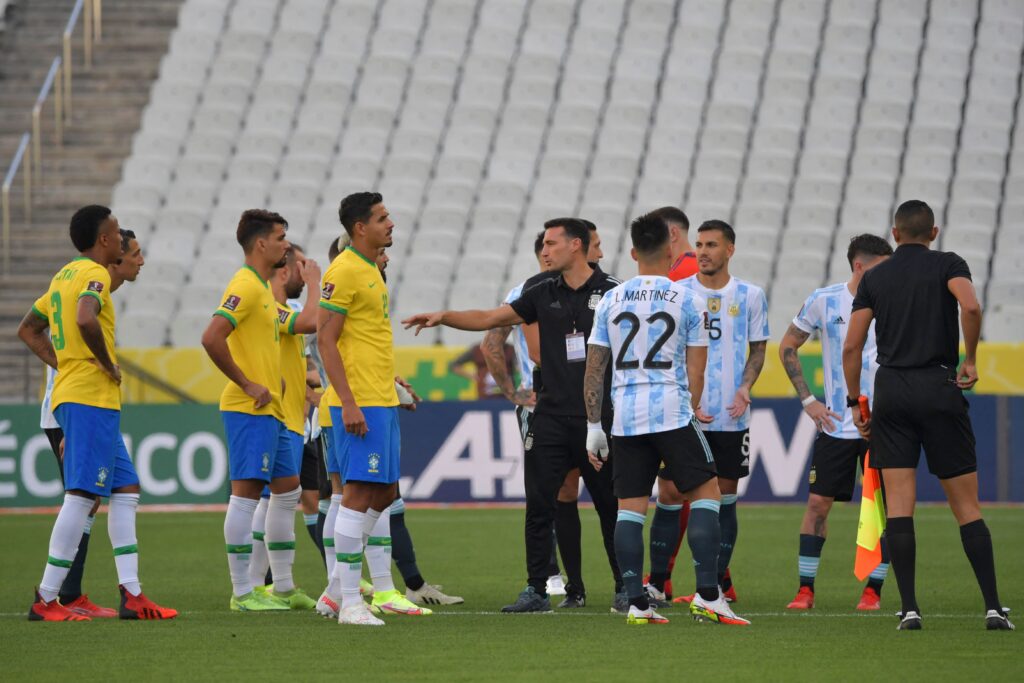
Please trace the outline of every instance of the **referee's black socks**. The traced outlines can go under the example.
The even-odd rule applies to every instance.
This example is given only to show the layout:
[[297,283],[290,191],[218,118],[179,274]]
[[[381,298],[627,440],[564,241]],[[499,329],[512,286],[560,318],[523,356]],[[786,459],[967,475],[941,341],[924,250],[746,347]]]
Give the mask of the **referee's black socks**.
[[916,540],[913,517],[900,517],[888,518],[885,533],[887,539],[892,568],[895,574],[902,601],[902,610],[905,614],[910,611],[920,612],[916,599]]
[[984,599],[986,610],[995,610],[1001,612],[1002,608],[998,595],[995,572],[993,547],[990,533],[984,520],[979,519],[959,527],[964,550],[972,566]]

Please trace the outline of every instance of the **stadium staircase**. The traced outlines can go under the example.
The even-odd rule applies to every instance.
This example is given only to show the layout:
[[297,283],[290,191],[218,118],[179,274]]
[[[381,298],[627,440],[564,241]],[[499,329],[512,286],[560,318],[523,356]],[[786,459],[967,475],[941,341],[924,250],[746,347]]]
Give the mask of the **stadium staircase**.
[[[131,132],[136,130],[160,61],[167,48],[168,37],[175,26],[181,0],[106,0],[103,4],[102,41],[94,47],[92,70],[81,67],[80,31],[76,34],[72,121],[65,129],[62,149],[55,146],[44,124],[42,159],[42,185],[35,191],[32,220],[27,226],[15,213],[12,229],[11,274],[0,279],[0,402],[30,400],[39,386],[40,364],[26,352],[14,332],[31,302],[44,290],[54,271],[74,254],[67,235],[68,220],[76,208],[87,203],[108,203],[112,186],[120,179],[122,162],[131,150]],[[0,34],[0,163],[4,172],[22,134],[31,128],[31,109],[52,60],[61,50],[61,36],[75,1],[71,0],[20,0],[8,9],[4,30]]]

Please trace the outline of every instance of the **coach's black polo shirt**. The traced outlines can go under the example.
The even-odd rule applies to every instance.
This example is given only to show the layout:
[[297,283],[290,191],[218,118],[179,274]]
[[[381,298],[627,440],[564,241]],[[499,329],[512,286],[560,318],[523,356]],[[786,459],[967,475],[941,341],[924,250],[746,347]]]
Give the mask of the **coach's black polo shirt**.
[[[510,305],[526,324],[538,323],[543,386],[538,394],[536,413],[580,417],[587,417],[583,395],[583,383],[586,361],[568,362],[566,348],[566,336],[579,331],[589,340],[596,308],[604,293],[618,285],[619,281],[603,272],[599,267],[594,267],[593,275],[576,291],[569,287],[560,273],[556,277],[540,278],[539,282],[524,290],[519,299]],[[602,422],[611,420],[610,388],[610,372],[605,373],[605,396],[602,407]]]
[[880,366],[894,368],[918,368],[942,365],[953,368],[959,365],[959,316],[958,302],[948,288],[949,280],[959,277],[971,279],[970,269],[964,259],[952,252],[932,251],[925,245],[907,244],[898,246],[893,256],[865,273],[859,285],[852,310],[870,308],[876,321],[877,361]]

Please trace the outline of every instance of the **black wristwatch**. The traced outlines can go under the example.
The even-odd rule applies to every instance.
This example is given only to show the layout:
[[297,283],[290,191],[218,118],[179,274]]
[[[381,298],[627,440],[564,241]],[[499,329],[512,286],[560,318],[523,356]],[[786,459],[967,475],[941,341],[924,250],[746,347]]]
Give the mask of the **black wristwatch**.
[[859,397],[853,397],[847,396],[846,401],[846,405],[851,408],[859,406]]

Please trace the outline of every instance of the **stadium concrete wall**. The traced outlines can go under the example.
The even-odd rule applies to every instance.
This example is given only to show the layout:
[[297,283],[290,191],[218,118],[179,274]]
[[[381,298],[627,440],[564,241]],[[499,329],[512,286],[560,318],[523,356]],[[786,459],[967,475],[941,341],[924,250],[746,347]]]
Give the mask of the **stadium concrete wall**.
[[[522,446],[514,412],[504,400],[423,403],[412,413],[402,411],[402,493],[407,501],[438,503],[514,503],[523,501]],[[227,502],[228,455],[219,413],[214,405],[126,405],[122,415],[122,431],[141,478],[144,504],[203,504]],[[741,490],[744,500],[762,502],[797,502],[806,500],[809,460],[816,429],[794,399],[761,399],[754,402],[750,457],[752,474]],[[46,438],[39,428],[39,407],[30,406],[0,406],[0,507],[11,508],[57,505],[62,493],[57,467]],[[1024,502],[1024,397],[970,396],[971,412],[977,439],[981,499],[987,501]],[[942,489],[921,463],[918,498],[923,501],[943,501]]]

